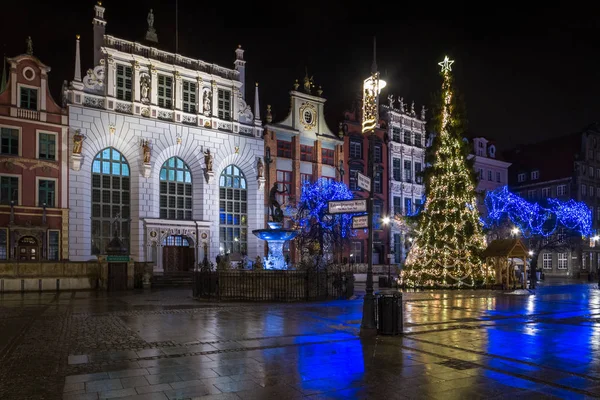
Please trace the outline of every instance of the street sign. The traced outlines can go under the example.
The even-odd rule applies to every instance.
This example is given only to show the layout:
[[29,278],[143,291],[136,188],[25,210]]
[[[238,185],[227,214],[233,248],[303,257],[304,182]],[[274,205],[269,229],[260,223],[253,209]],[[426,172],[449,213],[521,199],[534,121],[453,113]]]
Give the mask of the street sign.
[[361,174],[363,173],[358,172],[357,175],[358,175],[358,179],[357,183],[359,187],[365,190],[370,191],[371,187],[371,179],[365,175]]
[[130,258],[129,256],[115,255],[108,255],[106,259],[107,259],[107,262],[129,262]]
[[348,213],[352,213],[367,212],[367,199],[356,199],[358,200],[336,201],[328,201],[328,212],[331,214]]
[[355,229],[368,228],[368,215],[361,215],[359,216],[353,216],[352,219],[352,228]]

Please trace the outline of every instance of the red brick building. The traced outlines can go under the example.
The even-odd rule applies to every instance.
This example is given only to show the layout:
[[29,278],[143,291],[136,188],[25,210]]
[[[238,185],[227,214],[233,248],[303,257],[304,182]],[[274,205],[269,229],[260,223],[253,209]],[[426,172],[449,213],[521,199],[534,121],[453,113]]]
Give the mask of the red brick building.
[[31,54],[32,45],[28,43],[28,53],[7,59],[3,66],[3,76],[0,89],[0,260],[36,261],[41,260],[60,260],[68,257],[68,209],[67,186],[68,179],[67,156],[67,133],[68,125],[66,111],[53,100],[49,91],[48,74],[51,69]]
[[[383,218],[392,216],[389,205],[388,152],[387,136],[384,121],[375,129],[376,136],[373,142],[375,149],[375,160],[374,169],[381,171],[372,182],[374,186],[374,240],[373,265],[385,265],[389,263],[388,257],[390,240],[389,236],[390,226],[383,223]],[[347,172],[344,177],[345,182],[353,192],[356,198],[368,198],[368,193],[357,186],[357,172],[368,175],[369,137],[362,134],[361,102],[357,99],[352,110],[345,113],[344,118],[344,140],[343,145],[344,167]],[[367,263],[368,251],[368,234],[366,230],[358,230],[356,236],[351,239],[349,250],[344,252],[350,263]]]
[[[339,164],[343,157],[341,139],[329,129],[325,122],[324,111],[324,104],[326,99],[322,97],[322,90],[313,90],[313,85],[306,76],[302,92],[297,80],[290,94],[291,108],[286,118],[279,122],[273,122],[269,109],[267,113],[267,123],[264,127],[266,173],[265,196],[265,202],[268,207],[269,191],[276,182],[279,190],[287,192],[278,195],[278,202],[284,207],[289,204],[295,204],[300,197],[303,183],[307,181],[314,182],[321,178],[333,180],[340,180]],[[292,245],[288,251],[289,241],[284,250],[289,252],[292,261],[300,261]],[[265,223],[269,217],[266,206],[265,211]],[[289,221],[284,221],[284,226],[289,227]]]

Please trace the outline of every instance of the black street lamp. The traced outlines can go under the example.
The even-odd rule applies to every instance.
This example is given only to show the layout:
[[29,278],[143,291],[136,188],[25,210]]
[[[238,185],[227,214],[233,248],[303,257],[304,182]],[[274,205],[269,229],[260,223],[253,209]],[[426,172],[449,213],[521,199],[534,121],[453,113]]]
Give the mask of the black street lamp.
[[364,81],[363,86],[363,94],[362,133],[368,135],[369,145],[368,170],[368,175],[371,179],[368,202],[367,202],[368,224],[368,261],[366,287],[366,293],[364,298],[361,328],[361,335],[373,335],[377,333],[377,328],[375,318],[376,309],[373,285],[373,249],[374,245],[373,218],[374,188],[375,172],[374,163],[375,149],[374,140],[376,136],[375,132],[378,122],[378,97],[381,90],[387,84],[379,78],[379,74],[377,71],[375,47],[375,38],[374,40],[374,52],[373,63],[371,69],[371,76]]

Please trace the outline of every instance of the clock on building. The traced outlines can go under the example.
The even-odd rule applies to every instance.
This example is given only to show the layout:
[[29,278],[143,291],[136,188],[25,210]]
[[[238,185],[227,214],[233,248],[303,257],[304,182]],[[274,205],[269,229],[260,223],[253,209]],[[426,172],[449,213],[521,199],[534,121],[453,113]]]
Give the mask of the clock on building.
[[304,126],[305,130],[309,130],[313,129],[316,125],[317,115],[316,109],[314,105],[310,103],[303,103],[299,110],[299,114],[300,120]]

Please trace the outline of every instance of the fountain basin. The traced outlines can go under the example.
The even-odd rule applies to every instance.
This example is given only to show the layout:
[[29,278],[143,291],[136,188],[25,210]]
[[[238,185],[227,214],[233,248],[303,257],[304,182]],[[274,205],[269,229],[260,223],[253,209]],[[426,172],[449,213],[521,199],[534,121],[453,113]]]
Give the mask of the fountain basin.
[[268,257],[265,258],[264,263],[266,269],[272,269],[283,270],[287,269],[287,264],[285,261],[283,254],[283,247],[286,241],[294,239],[298,235],[298,231],[291,229],[286,229],[282,228],[282,224],[278,222],[269,222],[270,229],[263,229],[253,230],[252,233],[260,239],[268,242]]
[[260,229],[258,230],[253,230],[252,233],[260,239],[268,242],[270,241],[277,240],[286,241],[291,240],[297,236],[298,232],[294,230],[290,229]]

